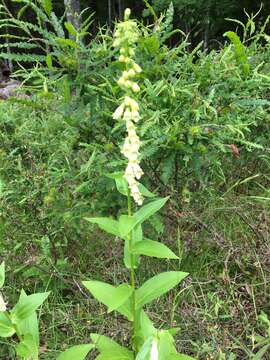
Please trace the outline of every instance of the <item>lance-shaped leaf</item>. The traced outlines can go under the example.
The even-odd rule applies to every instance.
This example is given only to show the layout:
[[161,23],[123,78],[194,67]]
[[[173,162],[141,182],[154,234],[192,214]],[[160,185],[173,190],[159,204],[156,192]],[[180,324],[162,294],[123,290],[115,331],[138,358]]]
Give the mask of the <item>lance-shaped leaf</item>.
[[143,184],[139,183],[138,182],[138,186],[141,194],[145,197],[151,198],[156,197],[156,195],[148,190]]
[[142,223],[149,218],[163,207],[169,198],[170,197],[165,197],[167,198],[161,198],[151,202],[150,203],[145,205],[142,207],[133,215],[136,220],[136,224],[140,224]]
[[134,360],[134,357],[133,352],[122,346],[117,343],[111,339],[105,336],[97,334],[91,334],[91,339],[101,354],[98,358],[102,359],[115,360]]
[[111,178],[115,180],[116,187],[119,193],[120,193],[123,195],[128,196],[128,184],[124,177],[123,178],[124,173],[122,172],[114,172],[116,173],[107,174],[107,177]]
[[135,244],[133,248],[133,252],[138,255],[142,255],[159,258],[174,259],[178,259],[178,256],[173,253],[167,246],[162,243],[155,241],[153,241],[148,239],[144,239],[144,240]]
[[152,336],[148,338],[147,338],[143,345],[142,346],[135,359],[136,360],[148,360],[150,359],[150,355],[153,342],[154,338]]
[[[142,242],[143,235],[142,230],[142,226],[140,225],[138,225],[133,229],[132,234],[132,244],[131,242],[132,249],[135,244],[140,242],[141,240]],[[124,262],[125,266],[129,269],[131,268],[131,255],[130,242],[127,238],[125,241],[124,252]],[[138,266],[140,261],[139,256],[133,253],[132,257],[133,263],[133,267],[136,269]]]
[[10,337],[15,334],[15,330],[12,323],[9,318],[7,314],[3,312],[0,312],[0,337],[1,337],[5,338]]
[[81,345],[77,345],[72,347],[68,349],[62,353],[57,357],[57,360],[84,360],[88,354],[95,346],[94,344],[83,344]]
[[[32,315],[21,321],[17,324],[17,327],[21,335],[31,334],[35,342],[37,348],[39,348],[39,333],[38,320],[36,312],[33,312]],[[20,299],[26,298],[28,297],[24,290],[22,290],[20,295]]]
[[125,215],[121,215],[119,219],[119,230],[121,238],[123,238],[123,239],[133,230],[136,225],[135,218],[131,216]]
[[64,25],[66,29],[67,29],[69,33],[75,37],[76,37],[78,33],[77,32],[73,25],[69,22],[65,22]]
[[31,334],[26,334],[17,346],[15,347],[17,355],[21,358],[26,359],[38,360],[38,355],[39,349],[37,345],[35,340]]
[[5,264],[3,261],[2,264],[0,266],[0,290],[3,286],[5,281]]
[[189,273],[173,271],[170,271],[159,274],[148,280],[136,291],[136,307],[139,308],[143,307],[145,304],[149,303],[160,296],[164,294],[174,287],[184,279]]
[[43,6],[45,11],[46,11],[47,15],[50,16],[52,12],[53,8],[52,4],[52,0],[44,0],[41,2]]
[[113,235],[120,237],[119,226],[118,220],[117,222],[116,220],[106,217],[98,217],[94,218],[85,218],[85,220],[98,225],[101,229]]
[[35,312],[42,303],[46,300],[50,293],[48,292],[44,292],[46,293],[39,293],[30,295],[26,297],[20,297],[19,301],[18,302],[12,310],[11,313],[11,318],[13,323],[17,324],[29,317]]
[[126,303],[129,298],[133,293],[133,289],[127,284],[121,284],[120,286],[116,287],[106,283],[98,281],[84,281],[83,284],[91,293],[98,301],[102,303],[108,307],[108,312],[116,310],[122,313],[120,307],[125,303]]
[[143,338],[145,342],[147,338],[155,336],[157,334],[157,330],[154,326],[153,322],[149,319],[148,315],[142,310],[140,313],[139,322],[141,335]]
[[[159,360],[167,360],[168,358],[168,354],[173,355],[177,354],[177,352],[175,346],[173,337],[168,330],[160,330],[158,333],[158,348]],[[171,358],[170,355],[169,358]]]

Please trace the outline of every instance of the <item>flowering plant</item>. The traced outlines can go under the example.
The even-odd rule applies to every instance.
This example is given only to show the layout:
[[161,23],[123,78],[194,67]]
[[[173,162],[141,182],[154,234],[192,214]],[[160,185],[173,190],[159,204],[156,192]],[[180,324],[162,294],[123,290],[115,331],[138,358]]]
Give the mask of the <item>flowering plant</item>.
[[174,259],[178,258],[167,246],[159,242],[147,239],[143,235],[143,223],[160,209],[167,202],[168,198],[159,198],[151,201],[133,213],[132,198],[137,205],[142,206],[145,197],[152,198],[156,196],[138,182],[143,174],[139,161],[139,151],[141,142],[136,132],[136,127],[140,118],[139,105],[135,97],[140,91],[140,87],[135,80],[137,75],[142,72],[141,67],[134,61],[135,47],[139,33],[136,21],[130,19],[130,9],[126,9],[124,21],[118,24],[115,33],[114,47],[120,50],[119,61],[124,64],[125,68],[117,83],[125,93],[113,115],[114,120],[123,120],[126,126],[127,134],[121,151],[128,161],[124,174],[115,173],[111,175],[115,180],[118,191],[127,197],[127,203],[128,213],[120,216],[118,220],[104,217],[85,219],[90,222],[96,224],[103,230],[123,240],[124,244],[124,262],[130,273],[130,284],[124,283],[117,286],[93,280],[83,282],[84,286],[89,290],[94,297],[108,308],[108,312],[117,311],[131,322],[132,328],[131,350],[119,345],[114,341],[105,336],[97,334],[90,334],[95,347],[99,350],[100,354],[96,359],[159,360],[193,359],[191,357],[177,353],[174,343],[173,335],[176,330],[160,330],[156,328],[144,310],[143,307],[180,283],[189,274],[178,271],[170,271],[159,274],[148,280],[142,285],[137,287],[135,272],[139,265],[141,256],[147,256],[159,258]]

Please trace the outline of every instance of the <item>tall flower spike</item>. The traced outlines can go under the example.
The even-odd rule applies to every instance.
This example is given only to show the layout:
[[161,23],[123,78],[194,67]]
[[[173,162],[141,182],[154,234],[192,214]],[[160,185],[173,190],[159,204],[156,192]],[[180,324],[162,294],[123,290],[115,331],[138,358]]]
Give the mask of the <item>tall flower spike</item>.
[[129,19],[131,13],[130,9],[125,9],[124,22],[118,24],[114,36],[113,46],[119,49],[120,54],[119,59],[120,62],[125,64],[125,69],[117,82],[118,84],[125,93],[124,100],[115,111],[113,115],[113,119],[118,120],[123,119],[126,124],[127,135],[122,148],[121,153],[129,160],[125,172],[124,177],[128,183],[131,195],[138,205],[142,205],[143,201],[142,195],[139,189],[139,185],[138,180],[144,175],[139,163],[139,151],[141,143],[136,131],[136,123],[140,120],[139,109],[139,105],[132,95],[140,92],[140,87],[135,80],[136,76],[142,71],[141,67],[132,59],[135,53],[134,47],[138,39],[138,30],[136,22]]

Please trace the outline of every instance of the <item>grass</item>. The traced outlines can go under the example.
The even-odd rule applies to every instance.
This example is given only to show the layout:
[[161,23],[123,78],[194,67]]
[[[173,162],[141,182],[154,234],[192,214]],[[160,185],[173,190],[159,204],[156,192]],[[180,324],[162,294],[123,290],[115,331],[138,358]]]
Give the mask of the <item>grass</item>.
[[[140,281],[144,280],[154,274],[167,269],[188,271],[190,275],[182,286],[148,307],[148,312],[157,325],[168,327],[179,327],[179,333],[176,339],[179,350],[193,355],[200,359],[252,359],[252,353],[255,349],[255,335],[265,335],[266,329],[258,322],[258,315],[263,311],[270,314],[269,267],[269,215],[267,203],[252,203],[232,192],[224,199],[205,204],[203,211],[197,212],[193,209],[197,220],[188,212],[177,220],[179,229],[168,220],[163,241],[168,242],[174,251],[182,253],[182,260],[167,262],[143,258],[142,269],[138,276]],[[4,290],[15,300],[19,293],[13,289],[19,289],[22,285],[22,276],[26,277],[22,286],[29,291],[35,291],[47,289],[52,290],[52,295],[41,311],[41,359],[53,359],[60,349],[64,349],[70,345],[88,342],[90,332],[97,332],[109,335],[123,343],[127,342],[128,325],[124,319],[113,314],[106,314],[105,308],[94,300],[81,286],[81,279],[101,279],[106,282],[117,283],[128,279],[128,272],[122,268],[122,244],[118,241],[104,236],[89,226],[89,232],[79,248],[66,249],[68,256],[61,266],[41,268],[28,265],[32,272],[18,269],[18,265],[26,261],[24,256],[9,263],[9,269],[17,268],[17,272],[9,271],[8,276],[12,285]],[[8,359],[3,346],[1,351],[6,354],[0,358]],[[177,230],[181,236],[177,242]],[[262,359],[270,359],[267,353]],[[95,359],[92,353],[88,359]]]

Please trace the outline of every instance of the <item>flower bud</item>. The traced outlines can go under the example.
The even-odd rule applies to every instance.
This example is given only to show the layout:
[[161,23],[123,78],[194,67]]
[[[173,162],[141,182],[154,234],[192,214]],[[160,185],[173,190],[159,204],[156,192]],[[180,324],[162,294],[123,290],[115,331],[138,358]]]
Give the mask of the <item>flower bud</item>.
[[125,86],[128,88],[132,88],[133,84],[130,80],[126,80],[125,82]]
[[121,62],[125,62],[126,61],[126,57],[124,55],[120,55],[119,58],[120,63]]
[[119,120],[121,117],[124,111],[124,106],[123,104],[121,105],[117,108],[113,114],[113,119],[115,120]]
[[129,20],[131,13],[131,12],[130,8],[126,8],[124,14],[124,19],[125,21]]
[[137,73],[141,73],[142,71],[141,67],[137,64],[134,62],[133,67],[134,71]]
[[138,84],[136,83],[135,82],[132,86],[132,90],[136,93],[138,93],[140,90],[140,88]]
[[128,72],[128,76],[130,77],[134,77],[136,74],[134,70],[132,69],[131,68]]

